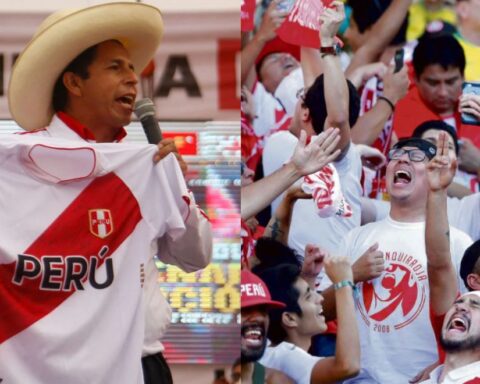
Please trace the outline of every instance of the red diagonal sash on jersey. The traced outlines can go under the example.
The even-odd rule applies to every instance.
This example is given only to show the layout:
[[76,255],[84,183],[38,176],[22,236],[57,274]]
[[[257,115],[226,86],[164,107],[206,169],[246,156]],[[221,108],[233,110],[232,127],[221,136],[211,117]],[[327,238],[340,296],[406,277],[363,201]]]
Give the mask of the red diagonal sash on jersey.
[[[103,246],[108,246],[108,252],[99,261],[97,268],[127,239],[141,219],[141,213],[137,202],[130,190],[116,174],[111,173],[93,181],[81,193],[33,243],[25,250],[23,254],[31,255],[40,261],[42,256],[60,256],[64,261],[67,256],[80,255],[89,260],[98,255]],[[32,279],[23,279],[21,286],[12,282],[15,271],[16,262],[0,265],[0,344],[27,328],[54,310],[77,290],[72,286],[69,291],[39,289],[42,273],[39,277]],[[90,209],[105,209],[110,211],[114,229],[110,235],[102,239],[90,232],[89,213]]]

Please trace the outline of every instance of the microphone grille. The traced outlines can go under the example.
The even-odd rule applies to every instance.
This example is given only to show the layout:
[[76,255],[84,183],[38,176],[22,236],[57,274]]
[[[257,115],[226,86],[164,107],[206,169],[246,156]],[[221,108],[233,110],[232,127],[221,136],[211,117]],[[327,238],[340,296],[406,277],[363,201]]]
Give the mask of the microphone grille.
[[145,98],[140,100],[136,101],[135,105],[134,110],[135,115],[141,120],[149,116],[155,116],[155,106],[152,100],[148,98]]

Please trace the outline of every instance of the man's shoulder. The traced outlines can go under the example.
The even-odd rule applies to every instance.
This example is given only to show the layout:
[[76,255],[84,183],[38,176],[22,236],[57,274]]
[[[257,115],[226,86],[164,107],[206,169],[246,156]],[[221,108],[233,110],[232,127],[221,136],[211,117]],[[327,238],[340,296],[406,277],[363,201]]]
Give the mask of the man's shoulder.
[[292,155],[298,140],[294,135],[287,131],[280,131],[271,135],[266,142],[263,151],[263,160],[264,170],[266,175],[272,173],[290,159]]
[[450,236],[454,241],[457,240],[463,242],[472,243],[473,241],[470,236],[466,233],[464,231],[452,226],[450,226]]
[[283,131],[278,131],[269,136],[265,143],[265,148],[279,145],[283,146],[287,145],[290,147],[294,147],[298,141],[298,140],[293,134],[286,130],[281,130]]

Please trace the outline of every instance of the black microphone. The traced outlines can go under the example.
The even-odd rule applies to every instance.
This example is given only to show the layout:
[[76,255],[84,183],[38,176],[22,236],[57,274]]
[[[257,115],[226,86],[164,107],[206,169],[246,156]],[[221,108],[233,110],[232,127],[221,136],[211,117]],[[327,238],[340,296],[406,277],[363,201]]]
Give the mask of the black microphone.
[[158,122],[155,116],[155,108],[154,104],[151,99],[147,98],[139,100],[135,103],[134,111],[136,115],[140,120],[148,142],[152,144],[158,144],[162,139],[162,135],[160,127]]

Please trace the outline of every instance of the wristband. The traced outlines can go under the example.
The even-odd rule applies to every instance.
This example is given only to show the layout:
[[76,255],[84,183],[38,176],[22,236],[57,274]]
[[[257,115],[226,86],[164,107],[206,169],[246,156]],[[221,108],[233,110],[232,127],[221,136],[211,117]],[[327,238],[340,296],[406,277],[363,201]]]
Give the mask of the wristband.
[[386,102],[390,107],[392,111],[392,113],[395,109],[395,105],[392,103],[393,102],[386,97],[384,96],[378,96],[377,98],[378,100],[382,100]]
[[357,292],[357,288],[355,284],[352,281],[348,280],[343,280],[339,282],[334,284],[333,286],[335,291],[336,291],[344,287],[351,287],[355,295]]

